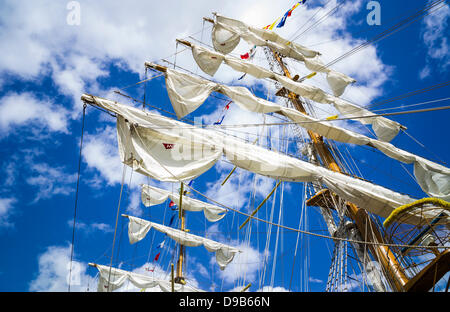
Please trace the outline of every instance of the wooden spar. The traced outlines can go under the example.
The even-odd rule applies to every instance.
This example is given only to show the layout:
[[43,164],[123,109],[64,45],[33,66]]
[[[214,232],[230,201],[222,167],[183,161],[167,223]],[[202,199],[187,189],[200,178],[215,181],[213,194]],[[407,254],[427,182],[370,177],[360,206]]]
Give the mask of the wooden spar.
[[[221,184],[222,187],[228,180],[237,168],[237,166],[234,166],[234,167],[227,176]],[[258,140],[258,138],[256,138],[256,139],[253,143],[253,145],[254,143],[255,145]]]
[[248,284],[248,285],[243,288],[240,292],[244,292],[249,288],[251,287],[251,283]]
[[[381,245],[376,245],[370,244],[369,247],[374,255],[379,261],[388,274],[388,278],[392,281],[395,291],[403,291],[408,279],[403,269],[397,260],[395,256],[388,247]],[[367,238],[368,242],[383,243],[382,237],[378,229],[365,210],[357,207],[354,203],[347,202],[347,210],[350,214],[362,236]],[[327,146],[324,144],[323,137],[318,134],[308,130],[308,134],[313,142],[314,147],[321,158],[323,163],[331,170],[336,172],[343,173]],[[298,96],[289,90],[288,97],[296,109],[306,115],[308,114]],[[271,50],[276,60],[279,64],[287,77],[292,79],[291,75],[284,63],[280,55]]]
[[230,172],[221,184],[223,186],[234,172],[236,170],[237,166],[235,166]]
[[171,263],[171,291],[174,292],[174,265],[175,264]]
[[240,231],[248,222],[258,211],[264,204],[272,195],[278,187],[280,185],[281,181],[279,181],[272,190],[266,197],[258,206],[252,213],[242,224],[239,228]]
[[[184,257],[184,246],[180,243],[179,256],[177,263],[177,276],[175,280],[175,282],[185,285],[185,281],[182,272],[182,268]],[[179,204],[178,210],[179,208],[179,217],[181,221],[181,226],[180,230],[185,232],[185,213],[182,208],[182,200],[184,192],[184,185],[181,181]]]

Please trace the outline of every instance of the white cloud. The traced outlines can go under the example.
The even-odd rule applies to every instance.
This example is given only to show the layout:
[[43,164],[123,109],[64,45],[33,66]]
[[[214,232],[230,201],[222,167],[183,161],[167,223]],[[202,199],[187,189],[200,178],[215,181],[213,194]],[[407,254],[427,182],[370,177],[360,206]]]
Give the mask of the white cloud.
[[289,292],[289,290],[283,287],[279,286],[274,287],[270,286],[265,286],[257,290],[257,292]]
[[13,126],[18,126],[30,128],[38,128],[56,132],[68,133],[67,124],[66,110],[54,104],[47,100],[41,100],[31,93],[27,92],[19,94],[14,92],[11,92],[0,99],[0,136],[6,135],[12,132]]
[[[112,233],[114,231],[111,225],[103,223],[92,223],[88,224],[84,222],[77,220],[76,225],[76,229],[81,231],[87,235],[88,235],[95,232]],[[68,223],[68,227],[73,227],[73,220],[69,220]]]
[[12,212],[14,208],[14,204],[17,200],[14,198],[0,198],[0,228],[3,227],[11,227],[12,225],[8,219]]
[[319,279],[311,277],[309,277],[308,281],[312,283],[323,283],[323,281]]
[[115,128],[107,125],[104,129],[97,129],[97,133],[93,134],[86,133],[82,152],[83,160],[87,163],[88,167],[96,170],[100,173],[102,178],[106,181],[108,185],[112,185],[116,183],[120,183],[122,179],[123,166],[119,156],[117,144],[117,136]]
[[[245,243],[239,243],[235,241],[230,243],[228,243],[242,251],[241,253],[237,253],[232,261],[223,271],[219,271],[220,277],[224,279],[224,281],[230,284],[239,279],[244,278],[245,281],[255,281],[257,277],[257,274],[263,265],[263,253],[262,253]],[[211,262],[215,262],[215,258],[211,258]]]
[[[29,287],[29,291],[46,292],[64,292],[68,291],[68,286],[70,267],[70,254],[71,250],[70,245],[66,247],[60,246],[54,246],[48,247],[46,251],[38,257],[39,270],[35,279],[30,282]],[[97,287],[96,279],[87,274],[87,264],[85,263],[74,260],[72,264],[71,281],[71,291],[76,292],[82,292],[87,291],[88,287],[90,291],[96,291]]]
[[77,178],[77,173],[69,174],[65,173],[63,168],[57,167],[53,167],[45,163],[35,163],[30,166],[31,174],[26,180],[27,183],[32,186],[37,187],[38,191],[33,203],[37,202],[42,199],[47,199],[57,195],[70,195],[75,189],[75,182]]
[[443,3],[441,8],[431,14],[426,16],[423,20],[421,37],[427,49],[426,66],[420,71],[419,76],[422,79],[429,77],[431,73],[431,60],[435,60],[439,62],[437,67],[441,73],[445,71],[450,64],[450,44],[448,41],[449,24],[448,23],[450,16],[450,5]]

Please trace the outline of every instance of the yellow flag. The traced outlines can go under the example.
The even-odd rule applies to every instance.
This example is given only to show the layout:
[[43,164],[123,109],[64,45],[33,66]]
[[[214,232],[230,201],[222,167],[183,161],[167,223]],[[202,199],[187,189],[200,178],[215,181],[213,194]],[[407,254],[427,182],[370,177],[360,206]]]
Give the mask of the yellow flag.
[[280,18],[278,18],[273,24],[272,23],[268,29],[270,30],[274,29],[273,28]]

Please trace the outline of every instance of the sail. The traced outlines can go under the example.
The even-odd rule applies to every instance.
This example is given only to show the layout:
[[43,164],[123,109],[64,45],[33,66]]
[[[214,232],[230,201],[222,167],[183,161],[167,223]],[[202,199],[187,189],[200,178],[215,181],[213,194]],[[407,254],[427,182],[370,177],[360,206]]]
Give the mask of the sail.
[[269,30],[260,29],[247,25],[243,22],[216,14],[216,20],[213,27],[212,36],[213,45],[216,50],[222,53],[227,54],[233,51],[239,43],[241,38],[252,45],[265,46],[269,43],[275,43],[290,51],[295,55],[301,55],[307,58],[311,58],[321,54],[320,53],[285,39],[280,36],[273,31]]
[[237,71],[246,73],[260,79],[268,78],[276,80],[287,89],[301,96],[318,103],[333,105],[341,114],[347,117],[352,118],[363,124],[371,124],[374,131],[380,140],[390,142],[398,133],[401,126],[399,123],[373,113],[366,109],[327,93],[317,87],[308,85],[304,83],[295,81],[285,76],[280,75],[246,61],[218,53],[197,45],[190,43],[194,60],[204,72],[212,76],[216,73],[222,62],[223,62]]
[[[117,121],[119,148],[122,161],[136,170],[160,181],[176,182],[195,178],[208,170],[224,155],[230,162],[236,166],[255,173],[279,180],[286,181],[308,182],[317,181],[326,185],[334,192],[346,200],[352,202],[361,207],[384,218],[388,217],[395,208],[414,201],[414,199],[377,185],[339,173],[324,168],[274,151],[267,150],[263,148],[223,134],[213,130],[202,129],[156,114],[144,111],[107,100],[87,95],[83,95],[82,99],[118,114]],[[163,144],[173,144],[173,148],[167,149],[162,154]]]
[[219,92],[229,97],[241,108],[258,113],[276,113],[284,115],[304,128],[336,141],[359,145],[369,145],[377,149],[389,157],[407,164],[414,164],[414,174],[423,191],[432,196],[446,200],[450,200],[450,169],[421,157],[400,149],[389,143],[370,138],[366,136],[340,127],[334,126],[329,122],[325,122],[306,115],[294,109],[282,106],[255,96],[245,87],[226,86],[173,70],[168,68],[165,73],[167,90],[173,107],[179,118],[184,117],[188,112],[192,112],[201,105],[212,92]]
[[196,247],[202,245],[210,252],[215,252],[216,260],[221,270],[224,270],[227,265],[232,261],[236,253],[240,252],[240,250],[234,247],[192,234],[156,223],[130,216],[126,216],[129,220],[129,224],[128,231],[130,243],[133,244],[143,239],[151,228],[168,235],[171,238],[182,245],[190,247]]
[[[152,277],[115,268],[111,268],[108,266],[93,264],[99,271],[98,292],[105,292],[117,290],[122,287],[125,282],[129,282],[136,287],[143,289],[159,287],[162,292],[171,292],[171,281],[156,279]],[[189,286],[176,283],[174,283],[174,292],[201,292],[202,290]]]
[[[193,211],[203,211],[207,220],[211,222],[215,222],[220,220],[224,217],[227,210],[223,208],[200,201],[183,195],[182,206],[182,210]],[[142,188],[141,198],[143,203],[146,207],[159,204],[165,201],[169,198],[176,203],[180,202],[179,201],[179,194],[175,193],[148,185],[143,185]]]
[[216,20],[212,32],[212,40],[215,50],[225,54],[230,53],[238,45],[240,37],[253,46],[266,46],[283,55],[297,60],[303,62],[308,69],[315,72],[322,72],[326,74],[328,83],[332,89],[335,96],[341,96],[348,85],[357,81],[344,74],[331,69],[325,66],[318,57],[321,53],[309,49],[298,44],[282,38],[274,32],[270,30],[260,30],[247,25],[240,21],[218,15],[216,15]]

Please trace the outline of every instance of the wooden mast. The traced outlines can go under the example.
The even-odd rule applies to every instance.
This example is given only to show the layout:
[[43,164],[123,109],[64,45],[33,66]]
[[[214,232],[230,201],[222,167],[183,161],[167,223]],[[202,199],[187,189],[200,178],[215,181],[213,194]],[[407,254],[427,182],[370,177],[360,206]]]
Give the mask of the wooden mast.
[[[369,247],[373,254],[380,262],[390,278],[396,291],[403,291],[408,279],[403,269],[396,259],[395,255],[386,246],[369,244]],[[383,243],[382,237],[377,227],[364,209],[358,208],[355,204],[348,202],[346,206],[351,217],[354,221],[361,234],[368,242]],[[317,152],[325,165],[331,170],[336,172],[343,173],[327,146],[324,144],[323,137],[309,130],[307,131]],[[288,97],[296,109],[306,115],[308,114],[298,96],[289,90]],[[272,51],[275,58],[287,77],[293,79],[279,54]]]
[[[175,279],[175,283],[179,283],[184,285],[186,283],[184,279],[182,271],[184,258],[184,247],[181,243],[179,249],[179,255],[177,263],[177,275]],[[182,200],[184,192],[184,185],[181,181],[180,194],[179,203],[178,207],[179,211],[179,218],[181,221],[181,225],[180,229],[181,231],[185,231],[185,213],[183,209],[182,208]]]

